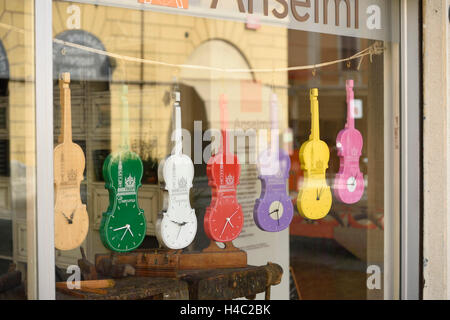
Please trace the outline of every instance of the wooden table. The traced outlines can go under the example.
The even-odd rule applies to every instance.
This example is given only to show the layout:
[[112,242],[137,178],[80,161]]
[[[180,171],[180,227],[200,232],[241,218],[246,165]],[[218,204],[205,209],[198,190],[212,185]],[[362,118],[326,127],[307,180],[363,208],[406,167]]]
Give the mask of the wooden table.
[[245,297],[252,299],[259,293],[265,292],[266,299],[270,299],[270,286],[280,284],[283,271],[279,265],[270,263],[264,266],[248,266],[244,268],[226,269],[180,271],[178,275],[178,279],[149,277],[129,277],[115,280],[116,284],[114,288],[107,289],[107,294],[103,295],[72,290],[65,292],[56,291],[56,296],[57,300],[77,299],[108,300],[140,300],[144,299],[185,300],[228,300]]

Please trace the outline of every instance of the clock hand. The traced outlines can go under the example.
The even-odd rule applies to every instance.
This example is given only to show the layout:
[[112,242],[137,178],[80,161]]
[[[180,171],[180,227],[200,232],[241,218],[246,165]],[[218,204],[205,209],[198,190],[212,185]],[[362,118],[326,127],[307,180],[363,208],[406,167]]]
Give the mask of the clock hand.
[[134,236],[132,232],[129,223],[127,226],[127,230],[129,231],[132,236],[133,238]]
[[233,224],[231,222],[231,218],[238,213],[238,210],[237,210],[228,218],[226,219],[228,219],[228,223],[233,227],[231,228],[234,228]]
[[349,184],[348,182],[347,185],[350,186],[356,186],[356,176],[351,176],[351,177],[353,180],[353,182]]
[[125,233],[124,231],[122,238],[121,236],[121,241],[122,241],[124,237],[128,230],[127,228],[125,231]]
[[229,218],[226,218],[226,222],[220,236],[221,238],[223,234],[225,230],[225,229],[229,222]]
[[189,222],[185,222],[181,223],[171,220],[170,220],[172,223],[177,224],[177,225],[182,227],[183,226]]
[[64,213],[65,212],[61,212],[62,214],[69,224],[72,224],[73,221],[71,220],[74,218],[69,219]]
[[176,240],[177,239],[178,240],[181,230],[182,226],[180,226],[179,229],[177,236]]
[[234,215],[238,213],[238,210],[236,210],[230,217],[229,219],[231,219]]
[[127,225],[116,229],[113,229],[113,231],[117,231],[127,228]]
[[322,187],[320,193],[319,192],[319,196],[318,200],[320,200],[322,194],[326,188],[324,187]]

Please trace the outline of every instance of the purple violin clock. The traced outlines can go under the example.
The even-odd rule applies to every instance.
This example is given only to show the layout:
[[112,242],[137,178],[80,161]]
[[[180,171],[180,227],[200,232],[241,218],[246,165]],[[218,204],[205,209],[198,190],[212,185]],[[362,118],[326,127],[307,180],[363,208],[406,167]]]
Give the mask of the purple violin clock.
[[353,80],[348,80],[346,84],[347,96],[347,122],[345,128],[339,132],[336,142],[339,158],[340,156],[340,168],[338,173],[335,178],[334,189],[334,193],[337,199],[346,204],[354,204],[360,200],[364,192],[364,182],[363,175],[360,170],[359,164],[359,160],[362,153],[363,143],[363,138],[360,132],[355,128],[354,113],[354,103]]
[[286,152],[278,147],[278,109],[277,95],[273,94],[271,101],[271,124],[272,136],[271,147],[267,150],[261,153],[258,159],[259,178],[261,181],[262,189],[260,198],[256,200],[254,208],[254,220],[257,226],[262,230],[269,232],[278,232],[287,228],[291,223],[293,216],[293,204],[287,192],[287,181],[289,178],[289,173],[291,164],[290,159]]

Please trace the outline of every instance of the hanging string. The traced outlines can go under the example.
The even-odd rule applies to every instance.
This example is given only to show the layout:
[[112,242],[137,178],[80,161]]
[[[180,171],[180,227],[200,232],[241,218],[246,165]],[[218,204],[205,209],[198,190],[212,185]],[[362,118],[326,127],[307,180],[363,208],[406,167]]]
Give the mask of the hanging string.
[[[188,69],[214,71],[228,73],[246,73],[251,72],[258,73],[299,71],[300,70],[312,70],[313,76],[316,74],[316,69],[344,62],[349,62],[353,60],[360,59],[356,70],[359,70],[365,56],[369,56],[371,63],[373,60],[373,56],[384,54],[385,49],[381,42],[377,41],[367,48],[349,57],[332,61],[312,65],[288,67],[284,68],[260,69],[229,69],[196,65],[180,64],[176,64],[153,60],[145,59],[122,55],[81,45],[58,39],[53,39],[53,42],[85,51],[118,59],[130,62],[157,65],[181,69]],[[21,33],[25,33],[25,29],[18,28],[8,24],[0,23],[0,27]]]
[[[356,70],[359,70],[365,56],[369,56],[371,63],[373,60],[373,56],[384,54],[385,49],[381,41],[377,41],[367,48],[349,57],[312,65],[298,66],[281,68],[243,69],[229,69],[196,65],[180,64],[176,64],[159,61],[140,58],[122,55],[77,44],[59,39],[53,39],[54,44],[55,43],[89,52],[114,58],[125,61],[146,64],[157,65],[180,69],[188,69],[212,71],[227,73],[246,73],[250,72],[259,73],[265,73],[284,72],[306,70],[312,70],[313,76],[315,76],[317,68],[321,68],[344,62],[349,62],[353,60],[360,59]],[[21,33],[25,33],[25,29],[18,28],[8,24],[0,23],[0,27]]]
[[246,73],[250,72],[257,73],[265,73],[284,72],[304,70],[313,70],[313,75],[316,69],[336,64],[364,58],[364,57],[369,55],[372,62],[373,55],[380,55],[384,53],[385,49],[381,42],[377,41],[367,48],[349,57],[312,65],[298,66],[279,68],[243,69],[230,69],[215,67],[197,65],[181,64],[176,64],[160,61],[145,59],[122,55],[102,50],[89,47],[58,39],[53,39],[53,42],[66,46],[93,53],[130,62],[155,65],[174,68],[213,71],[225,73]]

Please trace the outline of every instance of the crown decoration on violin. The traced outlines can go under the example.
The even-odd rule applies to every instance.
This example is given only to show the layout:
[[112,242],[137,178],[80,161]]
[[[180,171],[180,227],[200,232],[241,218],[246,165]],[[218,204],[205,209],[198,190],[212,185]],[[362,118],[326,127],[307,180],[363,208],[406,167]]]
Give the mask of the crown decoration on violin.
[[69,171],[67,175],[67,177],[69,181],[73,181],[76,180],[77,176],[77,171],[73,169]]
[[178,187],[181,188],[186,188],[187,186],[187,180],[183,177],[179,179],[178,183]]
[[128,188],[132,188],[134,189],[136,182],[136,178],[132,176],[131,177],[131,173],[125,180],[125,187]]
[[324,164],[323,161],[319,161],[321,160],[317,161],[316,162],[316,168],[318,169],[322,169],[324,168]]
[[231,175],[229,175],[226,177],[226,181],[227,185],[233,185],[234,183],[234,176],[230,174]]

